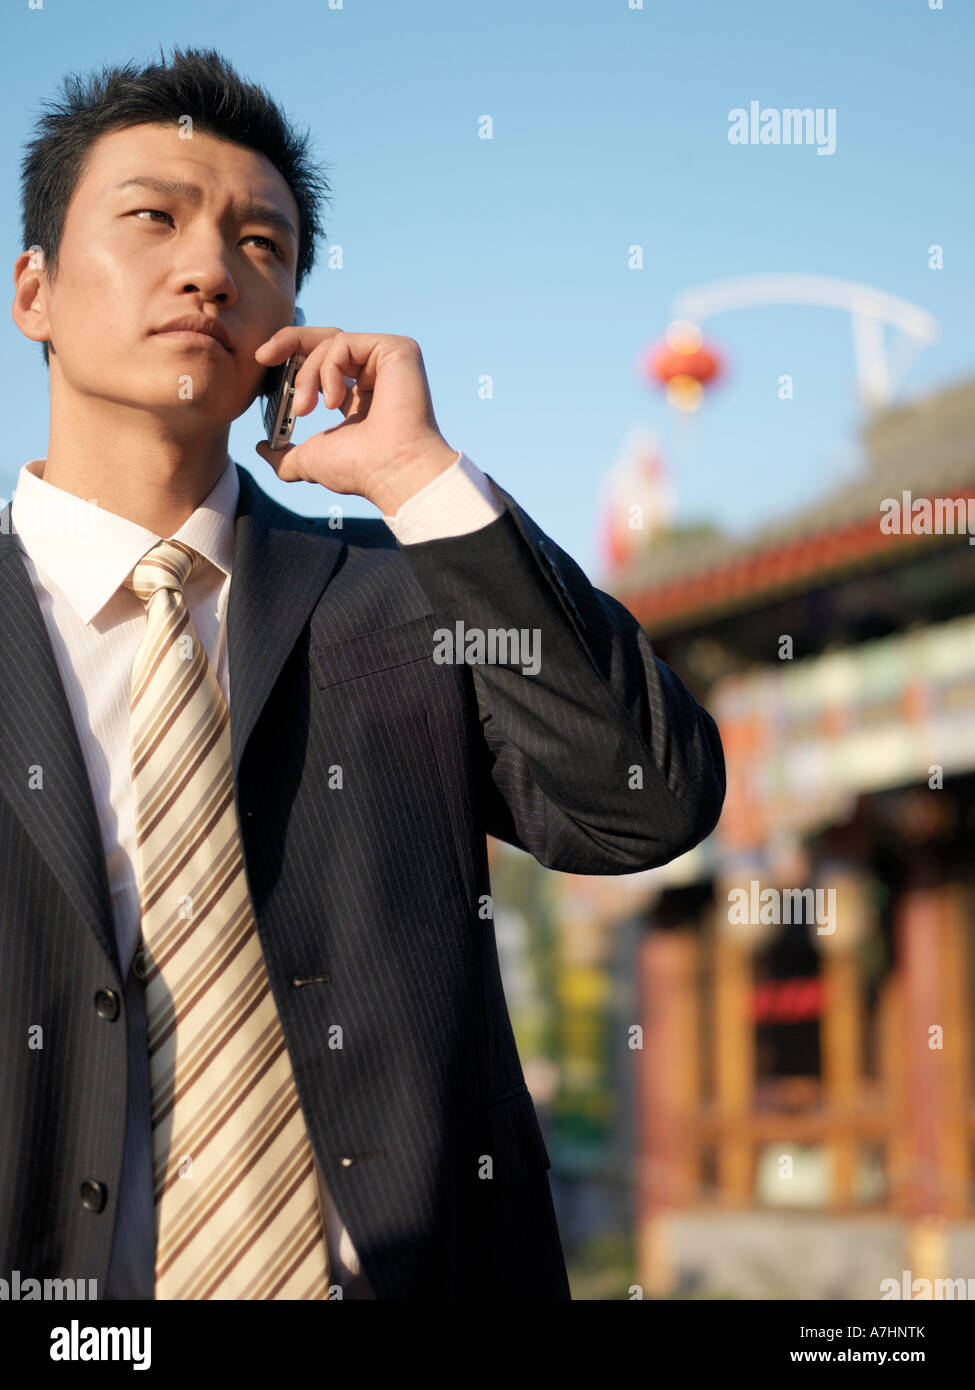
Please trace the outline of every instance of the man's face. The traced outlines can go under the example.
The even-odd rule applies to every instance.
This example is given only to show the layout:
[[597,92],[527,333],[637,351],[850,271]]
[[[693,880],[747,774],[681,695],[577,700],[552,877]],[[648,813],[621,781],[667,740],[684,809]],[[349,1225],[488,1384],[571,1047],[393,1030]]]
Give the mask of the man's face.
[[[141,408],[175,423],[185,418],[190,428],[236,419],[255,398],[266,369],[254,360],[255,348],[293,318],[299,213],[286,181],[263,155],[204,133],[183,139],[176,125],[142,124],[111,133],[97,140],[69,203],[60,247],[58,277],[42,289],[52,374],[59,372],[74,391]],[[186,315],[220,322],[232,346],[229,351],[212,338],[156,331]]]

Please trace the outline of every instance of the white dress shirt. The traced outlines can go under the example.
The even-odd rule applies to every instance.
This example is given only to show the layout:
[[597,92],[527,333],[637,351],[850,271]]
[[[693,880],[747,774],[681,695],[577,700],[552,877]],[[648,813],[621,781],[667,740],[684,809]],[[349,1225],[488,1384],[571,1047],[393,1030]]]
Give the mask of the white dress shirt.
[[[11,520],[46,624],[87,767],[105,853],[120,966],[126,984],[129,1072],[125,1150],[117,1221],[107,1284],[100,1297],[148,1299],[154,1298],[155,1216],[153,1203],[151,1117],[144,988],[129,969],[142,930],[130,758],[130,687],[133,662],[146,630],[145,604],[122,584],[136,564],[163,537],[43,480],[43,460],[31,460],[21,468],[12,503]],[[230,702],[226,615],[232,568],[239,479],[229,454],[226,468],[210,493],[173,536],[198,551],[209,561],[191,574],[184,591],[192,623],[205,649],[225,698]],[[505,510],[487,478],[461,451],[453,464],[384,520],[401,544],[464,534],[487,525]],[[373,1298],[348,1232],[315,1165],[334,1282],[342,1285],[344,1297]]]

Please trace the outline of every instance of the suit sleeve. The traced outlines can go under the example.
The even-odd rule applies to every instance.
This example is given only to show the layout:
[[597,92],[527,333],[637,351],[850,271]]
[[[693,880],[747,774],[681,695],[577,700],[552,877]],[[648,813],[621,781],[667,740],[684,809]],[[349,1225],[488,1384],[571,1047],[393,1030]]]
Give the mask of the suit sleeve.
[[444,628],[526,630],[533,634],[539,671],[530,675],[519,665],[482,662],[470,666],[483,735],[475,752],[478,807],[485,832],[530,852],[544,867],[584,874],[623,874],[660,866],[699,843],[717,824],[725,794],[725,764],[717,725],[667,665],[657,658],[638,621],[619,601],[592,586],[579,566],[543,532],[505,490],[489,479],[505,509],[497,519],[469,534],[400,545],[403,553]]

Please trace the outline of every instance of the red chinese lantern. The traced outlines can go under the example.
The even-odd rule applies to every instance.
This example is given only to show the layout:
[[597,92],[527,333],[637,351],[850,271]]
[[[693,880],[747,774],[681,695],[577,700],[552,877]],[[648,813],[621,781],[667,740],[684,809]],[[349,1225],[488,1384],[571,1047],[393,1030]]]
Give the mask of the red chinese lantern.
[[678,409],[689,412],[698,409],[703,399],[704,387],[720,377],[724,368],[723,360],[716,350],[704,344],[702,333],[696,325],[687,321],[676,321],[667,328],[664,341],[654,344],[644,352],[641,362],[641,373],[653,383],[664,386],[669,402]]

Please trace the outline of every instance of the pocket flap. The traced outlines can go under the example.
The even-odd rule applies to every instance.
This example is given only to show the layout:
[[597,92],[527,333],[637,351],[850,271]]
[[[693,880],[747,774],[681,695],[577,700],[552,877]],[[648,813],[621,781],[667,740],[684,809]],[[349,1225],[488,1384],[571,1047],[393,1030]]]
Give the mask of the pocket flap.
[[311,668],[318,686],[323,688],[358,676],[393,668],[424,659],[432,660],[434,648],[433,630],[436,619],[432,612],[391,627],[364,633],[352,638],[323,645],[312,640],[309,647]]

